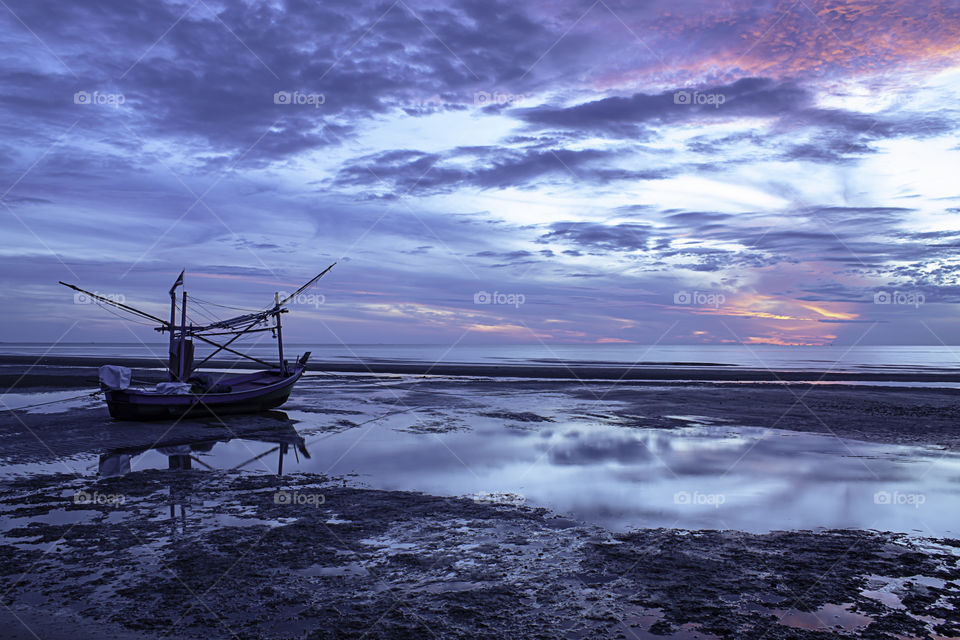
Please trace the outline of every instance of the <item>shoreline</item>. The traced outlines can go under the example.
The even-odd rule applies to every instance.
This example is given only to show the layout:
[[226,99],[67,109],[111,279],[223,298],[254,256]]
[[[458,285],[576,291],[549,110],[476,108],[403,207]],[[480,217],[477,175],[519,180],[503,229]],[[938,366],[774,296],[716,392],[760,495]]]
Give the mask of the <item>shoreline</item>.
[[[528,364],[440,363],[385,361],[351,362],[313,361],[308,364],[308,373],[343,373],[446,376],[459,377],[547,379],[558,380],[602,380],[724,382],[869,382],[960,384],[960,369],[935,369],[928,372],[908,371],[835,371],[828,368],[817,370],[784,370],[745,368],[729,365],[714,365],[702,363],[659,363],[624,365],[583,362],[556,364]],[[125,366],[134,369],[166,368],[165,361],[155,358],[122,358],[75,356],[40,356],[0,355],[0,367],[25,365],[30,376],[60,377],[79,373],[36,371],[40,367],[58,367],[64,369],[94,369],[105,364]],[[210,360],[205,369],[259,369],[261,365],[243,360]],[[0,373],[0,383],[8,385],[21,373]],[[91,371],[95,382],[96,373]]]

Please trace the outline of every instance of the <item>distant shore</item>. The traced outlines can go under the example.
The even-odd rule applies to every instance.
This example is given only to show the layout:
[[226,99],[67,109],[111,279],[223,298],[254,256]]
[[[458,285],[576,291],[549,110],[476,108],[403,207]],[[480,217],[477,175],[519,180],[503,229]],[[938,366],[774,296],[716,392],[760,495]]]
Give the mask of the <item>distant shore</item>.
[[[307,372],[453,376],[474,377],[578,380],[684,381],[723,382],[848,382],[933,383],[960,384],[960,369],[937,368],[926,371],[834,371],[827,367],[821,370],[778,370],[705,363],[670,363],[656,362],[631,364],[577,361],[569,363],[542,361],[528,364],[441,363],[380,360],[355,362],[331,361],[310,361]],[[0,383],[9,386],[24,373],[29,371],[32,386],[62,386],[71,380],[77,385],[77,376],[89,377],[96,383],[96,368],[104,364],[122,365],[135,369],[151,369],[166,368],[166,362],[156,358],[0,355],[0,367],[8,369],[4,373],[0,368]],[[206,363],[205,369],[255,369],[263,367],[252,361],[219,359]]]

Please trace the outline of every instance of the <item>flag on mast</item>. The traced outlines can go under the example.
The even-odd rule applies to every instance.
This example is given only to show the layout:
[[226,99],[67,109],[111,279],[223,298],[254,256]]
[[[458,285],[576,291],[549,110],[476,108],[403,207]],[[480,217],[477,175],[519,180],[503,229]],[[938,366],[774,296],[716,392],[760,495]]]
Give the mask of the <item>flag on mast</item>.
[[174,283],[169,292],[172,295],[179,286],[183,285],[183,281],[184,275],[185,270],[182,270],[177,279]]

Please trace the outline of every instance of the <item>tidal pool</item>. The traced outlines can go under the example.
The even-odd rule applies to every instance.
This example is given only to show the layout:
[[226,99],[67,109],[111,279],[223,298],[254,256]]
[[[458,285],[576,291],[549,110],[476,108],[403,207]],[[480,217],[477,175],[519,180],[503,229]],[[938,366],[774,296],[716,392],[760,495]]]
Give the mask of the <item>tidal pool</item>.
[[411,490],[437,495],[467,496],[480,501],[541,507],[615,530],[638,528],[731,529],[753,532],[824,527],[885,530],[937,537],[956,536],[957,524],[954,508],[960,483],[960,454],[931,447],[911,447],[861,442],[824,435],[706,423],[695,416],[673,416],[688,426],[669,429],[633,428],[588,419],[520,422],[479,415],[425,423],[412,419],[389,418],[363,426],[309,435],[317,415],[290,411],[304,437],[309,459],[294,446],[242,439],[149,450],[118,460],[101,459],[100,470],[108,472],[181,466],[206,467],[276,474],[281,460],[283,473],[304,472],[343,476],[352,484],[387,490]]

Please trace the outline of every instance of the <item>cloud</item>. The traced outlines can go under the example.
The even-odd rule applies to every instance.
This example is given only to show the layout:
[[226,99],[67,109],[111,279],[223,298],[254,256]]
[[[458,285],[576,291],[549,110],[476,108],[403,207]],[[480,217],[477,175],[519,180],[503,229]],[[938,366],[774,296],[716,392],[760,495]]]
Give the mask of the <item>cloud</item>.
[[[400,4],[330,2],[318,5],[298,1],[234,5],[135,2],[112,3],[109,11],[82,4],[54,7],[46,2],[11,2],[11,8],[36,34],[49,51],[16,24],[4,39],[14,46],[0,75],[5,87],[3,109],[22,123],[47,126],[80,118],[93,130],[110,134],[115,144],[165,140],[212,159],[223,153],[253,164],[282,160],[305,151],[338,145],[355,134],[358,123],[440,93],[465,104],[479,88],[491,89],[523,73],[522,59],[534,60],[554,36],[511,4],[495,0],[426,9]],[[76,91],[122,94],[124,103],[118,108],[74,104]],[[286,91],[324,98],[304,105],[275,102],[275,93]],[[35,64],[36,55],[45,59],[42,65]]]
[[645,249],[650,238],[650,228],[646,225],[631,223],[624,223],[613,225],[583,222],[564,222],[551,225],[551,231],[542,235],[537,239],[537,243],[563,242],[577,245],[582,248],[594,251],[612,251],[623,252],[641,250]]
[[762,118],[772,120],[770,133],[762,137],[751,131],[731,134],[709,142],[701,138],[692,142],[692,149],[709,153],[731,144],[751,143],[768,146],[787,130],[812,129],[819,131],[817,140],[805,145],[795,145],[783,151],[787,157],[833,161],[847,154],[868,152],[867,140],[905,136],[918,137],[939,135],[954,130],[957,125],[948,118],[931,114],[891,113],[866,114],[848,110],[816,107],[814,90],[791,82],[756,77],[740,79],[728,84],[703,87],[696,90],[682,87],[653,94],[635,93],[630,96],[612,96],[565,107],[545,106],[514,109],[510,114],[533,126],[589,131],[608,136],[652,138],[654,131],[670,125],[721,123],[742,119]]
[[623,150],[585,149],[581,150],[524,148],[518,149],[491,146],[455,148],[446,153],[427,153],[409,149],[389,150],[349,161],[341,168],[333,182],[336,187],[373,188],[382,192],[381,197],[394,198],[403,195],[418,195],[446,193],[463,188],[490,189],[525,188],[551,181],[566,183],[573,181],[604,185],[618,181],[660,180],[671,174],[670,170],[663,168],[631,169],[612,166],[626,154]]
[[[959,21],[949,5],[803,3],[682,5],[672,2],[523,4],[473,0],[424,4],[344,1],[204,4],[135,1],[64,5],[12,0],[7,4],[37,36],[9,15],[0,33],[4,50],[0,164],[9,178],[0,213],[8,217],[0,260],[8,288],[22,297],[3,321],[4,335],[56,338],[70,313],[52,304],[51,283],[77,273],[82,282],[134,292],[163,291],[182,266],[211,277],[198,286],[232,298],[260,292],[265,281],[294,282],[342,253],[354,259],[334,273],[346,283],[312,329],[359,341],[456,339],[466,330],[512,339],[657,341],[675,320],[710,322],[705,316],[662,305],[681,287],[753,292],[776,301],[727,320],[740,336],[780,343],[830,341],[852,321],[785,327],[775,306],[792,302],[868,304],[873,285],[916,287],[931,301],[958,301],[956,206],[936,176],[955,161],[954,74],[929,75],[955,52]],[[532,304],[510,316],[498,308],[478,317],[470,296],[486,282],[502,291],[523,291]],[[932,303],[917,313],[942,330],[950,317]],[[123,98],[120,104],[79,104],[76,92]],[[724,335],[723,327],[684,327],[682,335]],[[872,309],[864,318],[888,319],[893,311]],[[878,340],[905,340],[893,327]]]

